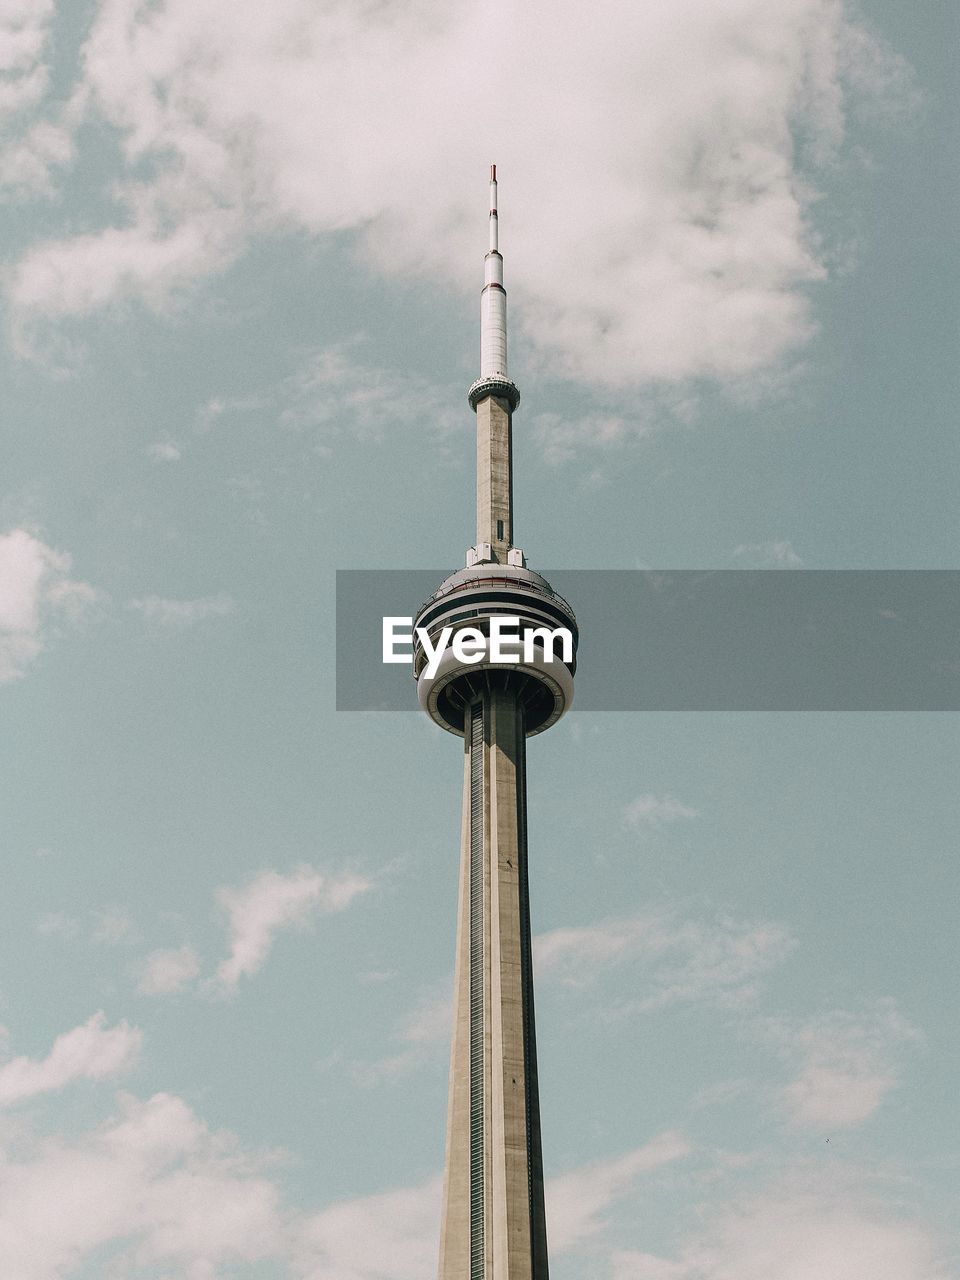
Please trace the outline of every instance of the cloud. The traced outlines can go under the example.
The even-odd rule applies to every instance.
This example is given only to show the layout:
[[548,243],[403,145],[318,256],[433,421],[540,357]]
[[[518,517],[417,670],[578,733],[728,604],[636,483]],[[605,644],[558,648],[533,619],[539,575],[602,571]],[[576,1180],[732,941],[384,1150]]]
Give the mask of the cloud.
[[16,0],[11,4],[6,4],[0,14],[0,69],[5,75],[0,91],[0,117],[14,115],[38,103],[47,87],[48,71],[43,61],[50,20],[53,14],[53,0]]
[[120,1115],[76,1139],[52,1138],[37,1141],[25,1156],[22,1150],[4,1160],[4,1195],[0,1207],[0,1271],[19,1280],[58,1280],[110,1245],[110,1274],[147,1277],[175,1270],[187,1280],[211,1280],[223,1267],[273,1256],[278,1248],[281,1228],[277,1190],[237,1148],[229,1134],[211,1134],[182,1100],[162,1093],[144,1102],[126,1097]]
[[[441,1184],[439,1177],[416,1187],[341,1202],[305,1219],[297,1232],[296,1263],[305,1280],[418,1280],[436,1270]],[[609,1206],[631,1191],[638,1178],[688,1154],[690,1145],[679,1134],[664,1133],[638,1149],[612,1160],[593,1163],[548,1180],[545,1190],[550,1251],[555,1257],[571,1251],[583,1240],[601,1231],[605,1225],[602,1215]]]
[[786,927],[778,922],[740,922],[723,915],[707,920],[682,920],[668,912],[648,912],[586,926],[559,928],[539,936],[534,943],[538,975],[578,987],[595,981],[607,971],[629,962],[641,967],[639,982],[643,994],[632,1007],[647,1011],[678,1002],[699,1001],[729,1005],[747,1004],[755,997],[760,976],[787,957],[795,943]]
[[211,617],[225,616],[236,611],[236,601],[225,592],[218,595],[196,599],[173,599],[156,596],[137,598],[129,601],[128,608],[139,613],[147,620],[168,628],[186,628]]
[[[269,1265],[271,1275],[298,1280],[421,1280],[436,1268],[441,1192],[439,1176],[416,1185],[342,1200],[316,1210],[285,1206],[264,1157],[243,1151],[231,1133],[211,1131],[182,1099],[162,1092],[144,1101],[122,1095],[119,1113],[94,1129],[71,1138],[20,1135],[17,1151],[5,1154],[4,1195],[0,1204],[0,1271],[19,1280],[55,1280],[110,1254],[110,1272],[130,1280],[175,1272],[186,1280],[206,1280],[244,1266]],[[684,1139],[667,1133],[629,1154],[550,1179],[546,1189],[552,1255],[559,1256],[602,1229],[604,1210],[629,1191],[638,1178],[687,1153]]]
[[552,1179],[546,1186],[546,1200],[550,1252],[559,1254],[569,1251],[585,1239],[601,1231],[607,1225],[602,1214],[612,1203],[632,1190],[637,1178],[690,1153],[690,1144],[681,1134],[665,1132],[638,1149],[617,1158],[588,1165]]
[[403,1075],[415,1068],[439,1045],[449,1045],[453,1022],[453,999],[450,991],[452,978],[442,983],[442,990],[426,996],[404,1021],[394,1037],[403,1047],[397,1052],[386,1056],[371,1064],[359,1064],[353,1073],[360,1084],[368,1086]]
[[782,540],[750,544],[740,544],[733,551],[734,558],[749,560],[751,567],[789,569],[802,567],[804,563],[789,541]]
[[[586,24],[575,0],[557,0],[546,23],[536,7],[420,0],[405,6],[316,6],[308,0],[172,0],[161,8],[115,0],[100,7],[83,50],[72,106],[76,119],[109,124],[119,145],[106,188],[118,207],[114,224],[33,244],[10,273],[10,300],[22,336],[38,321],[85,314],[133,296],[153,306],[234,260],[257,233],[290,230],[349,239],[373,270],[476,290],[483,236],[484,170],[490,159],[501,165],[504,237],[513,314],[537,360],[560,374],[612,387],[698,378],[736,379],[775,366],[815,329],[805,286],[825,276],[824,254],[811,223],[816,167],[837,152],[851,107],[866,99],[903,99],[905,66],[834,0],[795,0],[772,6],[759,1],[676,0],[670,6],[615,5],[601,22]],[[493,63],[476,55],[492,25],[512,57]]]
[[176,949],[158,949],[148,954],[143,963],[138,983],[138,991],[142,994],[153,995],[177,993],[181,990],[199,974],[199,961],[195,950],[187,944]]
[[90,584],[70,579],[71,557],[55,551],[26,529],[17,528],[0,536],[0,684],[21,678],[29,666],[44,649],[47,635],[59,618],[75,623],[99,596]]
[[781,1090],[780,1101],[794,1127],[830,1130],[856,1126],[871,1117],[899,1081],[897,1056],[902,1045],[919,1041],[919,1032],[901,1015],[892,1001],[886,999],[864,1014],[837,1010],[807,1021],[768,1019],[761,1024],[762,1033],[771,1038],[784,1059],[799,1065],[795,1078]]
[[136,937],[136,926],[127,909],[122,907],[108,907],[94,913],[94,921],[91,937],[92,942],[108,945],[117,945],[134,941]]
[[[760,977],[787,957],[796,943],[785,926],[777,922],[742,922],[723,915],[707,920],[684,920],[667,911],[650,911],[623,918],[603,920],[591,925],[558,928],[534,937],[534,956],[538,983],[558,982],[572,988],[584,988],[629,965],[638,972],[629,984],[630,1000],[613,1005],[618,1014],[658,1009],[675,1003],[704,1002],[731,1007],[749,1004],[756,998]],[[451,982],[444,982],[442,989],[426,996],[393,1034],[401,1048],[374,1063],[358,1065],[354,1073],[360,1084],[369,1085],[400,1076],[420,1064],[428,1054],[448,1045],[452,1026]]]
[[387,429],[396,429],[398,423],[427,424],[435,434],[454,431],[462,421],[448,393],[407,370],[393,370],[369,364],[359,353],[360,339],[353,339],[331,345],[315,352],[276,391],[281,406],[280,421],[287,425],[320,427],[337,432],[345,421],[352,434],[377,438]]
[[[430,382],[409,369],[390,369],[363,358],[363,338],[355,336],[308,353],[291,375],[253,396],[216,395],[206,403],[198,415],[198,430],[208,431],[225,420],[256,414],[259,421],[268,415],[287,428],[315,432],[317,453],[327,454],[334,440],[345,434],[373,441],[405,424],[428,430],[435,445],[462,427],[462,416],[455,405],[463,388],[452,394],[450,387]],[[241,478],[233,482],[241,487],[247,483]]]
[[[244,1151],[230,1132],[210,1130],[182,1098],[160,1092],[147,1100],[121,1095],[118,1112],[93,1129],[68,1137],[33,1134],[24,1126],[3,1158],[4,1194],[0,1202],[0,1273],[22,1280],[54,1280],[85,1268],[131,1280],[173,1274],[188,1280],[209,1280],[224,1274],[267,1274],[292,1280],[420,1280],[436,1268],[441,1179],[342,1200],[318,1209],[285,1204],[270,1168],[282,1154]],[[610,1256],[614,1280],[949,1280],[934,1237],[922,1224],[844,1184],[828,1185],[823,1175],[813,1188],[798,1181],[698,1214],[699,1226],[673,1259],[619,1249]],[[551,1256],[559,1257],[596,1238],[607,1227],[606,1214],[636,1192],[640,1181],[691,1153],[685,1137],[666,1132],[627,1154],[574,1169],[547,1181],[546,1195]]]
[[61,911],[43,913],[39,918],[36,927],[38,934],[45,937],[56,936],[66,939],[76,938],[80,930],[80,925],[77,919]]
[[627,826],[635,829],[645,824],[656,827],[666,824],[670,824],[680,819],[691,819],[699,816],[697,810],[681,803],[671,795],[660,797],[648,793],[639,796],[625,807],[623,814],[624,821]]
[[616,1252],[613,1257],[612,1280],[950,1280],[936,1237],[926,1227],[889,1208],[843,1191],[788,1189],[769,1192],[723,1209],[685,1246],[675,1260],[640,1252]]
[[51,170],[68,162],[74,153],[71,138],[67,128],[46,119],[28,120],[40,107],[49,87],[50,73],[45,57],[54,10],[53,0],[17,0],[0,8],[0,127],[0,199],[17,200],[52,194]]
[[541,456],[549,465],[558,465],[574,457],[585,447],[605,448],[620,444],[627,438],[640,438],[648,433],[651,425],[641,417],[628,418],[618,413],[589,413],[577,416],[562,415],[555,412],[539,413],[533,418],[530,429],[541,451]]
[[313,911],[337,912],[344,910],[356,897],[372,889],[372,880],[359,875],[347,874],[337,878],[326,877],[312,868],[304,866],[287,875],[266,870],[242,888],[223,887],[217,893],[218,900],[228,914],[231,938],[229,956],[217,967],[217,981],[224,988],[234,988],[242,976],[251,976],[261,968],[271,950],[276,932],[286,926],[303,924]]
[[132,1065],[140,1050],[142,1036],[140,1031],[122,1022],[113,1027],[105,1027],[105,1013],[98,1012],[81,1025],[58,1036],[48,1056],[41,1060],[19,1057],[0,1065],[0,1105],[8,1105],[50,1092],[58,1091],[79,1079],[101,1080],[120,1073]]
[[157,461],[168,462],[176,462],[181,460],[182,454],[181,447],[175,442],[167,438],[162,438],[150,444],[147,449],[147,453]]
[[436,1271],[441,1191],[440,1179],[435,1178],[418,1187],[343,1201],[306,1218],[299,1227],[295,1249],[297,1273],[304,1280],[420,1280]]

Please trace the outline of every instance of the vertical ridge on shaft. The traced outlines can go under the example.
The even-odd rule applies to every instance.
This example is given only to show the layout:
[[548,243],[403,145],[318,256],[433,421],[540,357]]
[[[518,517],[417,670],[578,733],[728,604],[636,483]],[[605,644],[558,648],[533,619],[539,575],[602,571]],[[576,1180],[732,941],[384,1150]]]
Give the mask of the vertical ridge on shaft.
[[472,707],[470,721],[470,877],[469,900],[470,937],[470,1280],[484,1280],[484,1209],[485,1137],[484,1097],[485,1087],[484,1054],[483,892],[484,884],[483,833],[483,745],[484,741],[482,703],[477,703]]

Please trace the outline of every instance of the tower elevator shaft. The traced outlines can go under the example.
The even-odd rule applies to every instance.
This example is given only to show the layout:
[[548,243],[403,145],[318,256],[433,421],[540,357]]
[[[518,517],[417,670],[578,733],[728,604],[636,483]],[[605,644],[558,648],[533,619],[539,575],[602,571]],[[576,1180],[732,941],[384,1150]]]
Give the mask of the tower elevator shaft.
[[527,879],[525,747],[524,705],[506,673],[487,672],[472,690],[465,709],[463,809],[453,1031],[439,1274],[441,1280],[547,1280],[548,1273],[534,1015],[531,943]]

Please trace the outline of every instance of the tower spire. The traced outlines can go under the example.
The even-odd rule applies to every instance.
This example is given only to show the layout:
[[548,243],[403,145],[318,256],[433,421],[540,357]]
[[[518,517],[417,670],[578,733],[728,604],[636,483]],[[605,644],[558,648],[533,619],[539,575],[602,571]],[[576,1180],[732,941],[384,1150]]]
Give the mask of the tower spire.
[[467,565],[482,563],[523,564],[522,553],[513,548],[512,415],[520,400],[519,391],[508,375],[506,297],[503,281],[503,259],[499,249],[498,195],[496,165],[490,165],[489,245],[484,262],[484,283],[481,295],[480,376],[469,389],[469,401],[477,416],[477,543],[468,550]]
[[484,286],[481,303],[481,378],[499,377],[507,378],[506,296],[503,284],[503,260],[499,250],[496,165],[491,165],[490,178],[489,248],[485,258]]
[[484,283],[481,295],[480,375],[469,390],[470,405],[475,409],[484,397],[494,395],[507,401],[511,412],[518,406],[520,398],[518,389],[508,376],[506,296],[504,285],[503,258],[499,248],[498,189],[496,165],[491,165],[489,188],[489,232],[488,249],[484,261]]

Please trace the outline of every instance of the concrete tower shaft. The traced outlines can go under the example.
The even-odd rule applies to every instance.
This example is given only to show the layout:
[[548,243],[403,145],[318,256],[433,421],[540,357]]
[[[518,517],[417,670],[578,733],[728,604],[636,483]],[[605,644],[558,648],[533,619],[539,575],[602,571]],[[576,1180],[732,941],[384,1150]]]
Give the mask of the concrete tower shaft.
[[454,1033],[451,1054],[439,1280],[548,1280],[533,995],[533,984],[527,874],[524,710],[511,690],[494,682],[468,707],[464,747],[464,786],[456,965]]

